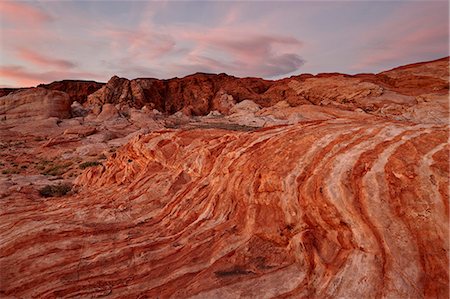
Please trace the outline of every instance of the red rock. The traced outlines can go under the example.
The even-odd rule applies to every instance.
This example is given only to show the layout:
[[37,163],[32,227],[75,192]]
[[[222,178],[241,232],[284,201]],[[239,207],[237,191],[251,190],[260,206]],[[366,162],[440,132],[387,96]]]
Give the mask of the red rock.
[[56,81],[49,84],[41,84],[37,87],[42,87],[51,90],[55,90],[62,91],[68,94],[70,98],[71,102],[77,101],[79,103],[83,104],[87,100],[87,96],[93,93],[106,84],[93,81],[73,80],[63,80],[61,81]]
[[77,126],[66,129],[63,134],[66,135],[76,135],[80,137],[84,137],[89,136],[97,132],[97,129],[94,127],[87,126],[83,126],[79,125],[81,126]]
[[[167,80],[147,79],[143,78],[131,80],[114,76],[104,87],[89,96],[88,103],[92,106],[101,105],[107,103],[125,105],[141,109],[144,106],[170,114],[181,111],[186,115],[206,115],[211,111],[216,110],[224,114],[229,114],[233,104],[246,100],[250,100],[263,107],[269,107],[280,101],[286,101],[291,106],[310,104],[334,107],[347,110],[361,109],[370,113],[393,119],[397,119],[404,111],[395,105],[400,104],[404,107],[414,107],[416,103],[415,96],[426,94],[448,94],[448,58],[439,60],[405,67],[377,74],[362,74],[353,76],[335,73],[319,74],[315,76],[307,74],[274,81],[265,80],[257,78],[238,78],[224,74],[215,75],[199,73],[182,78],[176,78]],[[411,114],[402,117],[406,119],[411,118]],[[409,119],[413,121],[425,121],[416,119]],[[392,114],[385,112],[390,110]]]
[[6,96],[7,95],[13,92],[16,92],[27,89],[29,88],[0,88],[0,97]]
[[2,202],[2,225],[14,219],[15,227],[1,232],[2,293],[21,297],[86,296],[108,294],[115,297],[190,297],[265,296],[370,298],[382,294],[389,297],[448,297],[448,289],[448,169],[445,165],[448,129],[444,126],[424,125],[416,126],[378,120],[353,122],[341,119],[270,128],[252,133],[203,130],[157,132],[135,138],[103,166],[89,168],[77,181],[82,187],[78,195],[56,200],[64,204],[56,209],[42,202],[34,208],[37,214],[28,212],[12,201]]

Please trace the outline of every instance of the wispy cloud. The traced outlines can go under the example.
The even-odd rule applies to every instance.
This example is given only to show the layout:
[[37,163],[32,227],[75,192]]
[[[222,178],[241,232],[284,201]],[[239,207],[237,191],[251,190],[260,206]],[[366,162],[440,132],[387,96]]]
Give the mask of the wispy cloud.
[[155,32],[149,29],[145,30],[138,29],[136,30],[126,30],[118,28],[110,28],[96,33],[96,35],[106,38],[109,42],[112,51],[117,52],[119,51],[133,57],[138,58],[140,57],[148,59],[156,59],[161,58],[161,56],[167,55],[175,46],[175,42],[172,37],[166,34]]
[[98,75],[93,73],[87,72],[65,71],[53,71],[37,72],[31,71],[23,67],[19,66],[0,66],[0,77],[6,78],[8,80],[16,82],[18,86],[33,86],[42,83],[47,83],[58,80],[65,79],[85,79],[89,78],[96,79],[102,78]]
[[303,65],[304,61],[299,54],[303,44],[300,40],[292,37],[279,34],[262,34],[253,30],[241,30],[231,27],[218,27],[213,29],[200,31],[196,30],[177,32],[178,38],[193,42],[194,44],[187,55],[184,59],[184,65],[189,65],[190,62],[197,67],[215,72],[228,72],[234,75],[243,76],[260,76],[269,77],[278,76],[296,71]]
[[1,1],[0,4],[0,12],[1,18],[9,22],[17,24],[38,25],[48,22],[54,19],[47,13],[25,2]]
[[43,54],[33,50],[25,48],[20,48],[17,52],[19,57],[26,61],[36,65],[41,66],[47,68],[70,69],[76,66],[76,64],[68,60],[53,58],[47,56]]
[[[427,56],[435,57],[448,54],[449,44],[449,39],[448,16],[444,15],[436,15],[433,11],[434,8],[419,2],[414,9],[409,9],[407,15],[403,9],[399,9],[393,12],[386,21],[372,31],[367,32],[363,39],[363,43],[367,45],[366,50],[362,52],[361,58],[353,67],[355,70],[380,68],[382,69],[389,65],[402,63],[402,61],[409,62],[413,62]],[[441,20],[436,20],[436,18],[441,18]]]

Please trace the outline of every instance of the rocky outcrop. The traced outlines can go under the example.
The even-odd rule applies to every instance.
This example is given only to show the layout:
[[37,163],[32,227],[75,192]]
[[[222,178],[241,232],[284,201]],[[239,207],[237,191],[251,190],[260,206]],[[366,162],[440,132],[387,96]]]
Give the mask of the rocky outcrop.
[[141,109],[144,105],[151,109],[154,109],[171,114],[185,109],[186,114],[199,115],[207,115],[211,110],[216,110],[227,113],[235,102],[235,98],[240,100],[247,99],[259,100],[258,92],[262,92],[268,88],[272,83],[263,79],[243,78],[241,79],[223,74],[217,75],[199,73],[179,79],[177,78],[167,80],[147,79],[138,79],[130,80],[113,76],[106,85],[99,90],[88,97],[88,104],[93,106],[107,103],[122,104]]
[[378,119],[355,121],[342,119],[310,122],[289,126],[274,127],[250,133],[215,130],[163,131],[135,137],[103,165],[87,169],[77,181],[82,188],[77,195],[47,202],[34,200],[32,210],[26,199],[2,201],[0,259],[2,267],[1,291],[4,296],[31,297],[93,297],[98,296],[144,298],[232,298],[241,297],[368,298],[381,297],[404,298],[447,298],[449,294],[448,257],[448,129],[444,126],[393,123]]
[[380,83],[388,84],[391,89],[400,93],[411,95],[416,95],[437,92],[448,92],[449,86],[449,57],[433,61],[417,63],[399,67],[381,73],[377,75]]
[[19,91],[0,98],[0,119],[8,121],[21,119],[21,121],[25,121],[25,119],[43,119],[51,117],[64,118],[70,117],[71,103],[68,94],[58,91],[54,91],[41,88],[31,88],[23,91]]
[[[426,95],[448,95],[449,62],[448,57],[434,61],[408,65],[377,74],[359,74],[354,76],[335,73],[313,75],[304,74],[274,81],[257,78],[238,78],[224,74],[219,75],[198,73],[186,77],[161,80],[150,78],[141,78],[130,80],[114,76],[105,84],[92,81],[66,80],[38,85],[44,88],[67,92],[72,102],[76,101],[97,111],[105,103],[127,107],[156,109],[169,115],[181,110],[185,115],[206,115],[213,110],[227,115],[234,104],[246,100],[250,100],[263,107],[270,107],[281,101],[285,101],[291,106],[310,104],[334,107],[347,110],[361,109],[368,112],[391,119],[406,119],[419,122],[429,118],[417,119],[411,117],[411,113],[403,115],[404,111],[398,105],[415,110],[414,106],[419,102],[416,97]],[[0,89],[1,96],[17,89]],[[385,112],[392,111],[391,115]]]
[[131,80],[115,76],[103,87],[88,97],[88,104],[92,107],[110,103],[117,105],[128,106],[140,109],[144,106],[170,114],[181,111],[186,115],[206,115],[212,111],[218,111],[223,114],[228,115],[235,104],[245,100],[250,100],[263,107],[270,107],[281,101],[285,101],[291,106],[309,104],[332,107],[348,110],[360,109],[373,114],[397,120],[401,118],[419,122],[426,119],[411,119],[411,114],[403,115],[405,107],[413,109],[418,102],[416,97],[426,94],[448,94],[448,58],[435,61],[400,68],[378,74],[361,74],[352,76],[335,73],[312,75],[307,74],[274,81],[265,80],[257,78],[238,78],[224,74],[215,75],[199,73],[182,78],[176,78],[167,80],[147,79],[143,78]]
[[[71,102],[76,101],[83,104],[86,100],[88,95],[96,91],[102,87],[106,83],[101,83],[93,81],[75,80],[64,80],[60,81],[56,81],[48,84],[41,84],[36,87],[65,92],[69,95]],[[23,90],[30,89],[31,88],[0,88],[0,97],[6,96],[11,93]]]

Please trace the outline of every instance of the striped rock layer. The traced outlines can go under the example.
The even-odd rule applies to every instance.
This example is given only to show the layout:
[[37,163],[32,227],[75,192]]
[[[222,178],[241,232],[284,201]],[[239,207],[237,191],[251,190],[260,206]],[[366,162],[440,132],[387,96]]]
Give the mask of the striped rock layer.
[[119,150],[105,165],[87,170],[77,179],[81,189],[75,196],[45,200],[28,197],[3,202],[0,219],[1,296],[24,298],[88,298],[104,296],[113,298],[449,298],[448,191],[448,128],[442,125],[337,119],[266,128],[252,132],[233,132],[215,129],[173,130],[160,131],[137,137]]

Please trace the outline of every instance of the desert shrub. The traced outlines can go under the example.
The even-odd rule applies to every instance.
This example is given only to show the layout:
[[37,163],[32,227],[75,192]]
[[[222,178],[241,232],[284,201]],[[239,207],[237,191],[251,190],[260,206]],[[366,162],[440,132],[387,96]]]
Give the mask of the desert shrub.
[[[69,169],[67,169],[72,163],[70,162],[66,162],[68,163],[53,165],[46,168],[44,167],[45,170],[40,174],[47,175],[58,176],[63,174]],[[41,168],[40,170],[42,170]]]
[[170,129],[177,129],[181,127],[181,125],[180,124],[170,123],[166,123],[165,126],[165,128]]
[[2,174],[17,174],[20,172],[16,169],[4,169],[6,170],[2,170]]
[[63,183],[64,184],[52,185],[47,185],[42,188],[39,190],[39,194],[43,197],[58,197],[66,195],[72,189],[72,185],[71,184]]
[[84,169],[90,167],[101,165],[103,164],[97,161],[92,161],[90,162],[84,162],[79,165],[80,170],[81,169]]
[[250,132],[259,129],[259,127],[255,127],[230,123],[207,123],[205,124],[200,124],[196,126],[197,128],[210,129],[219,129],[235,131],[239,131]]

